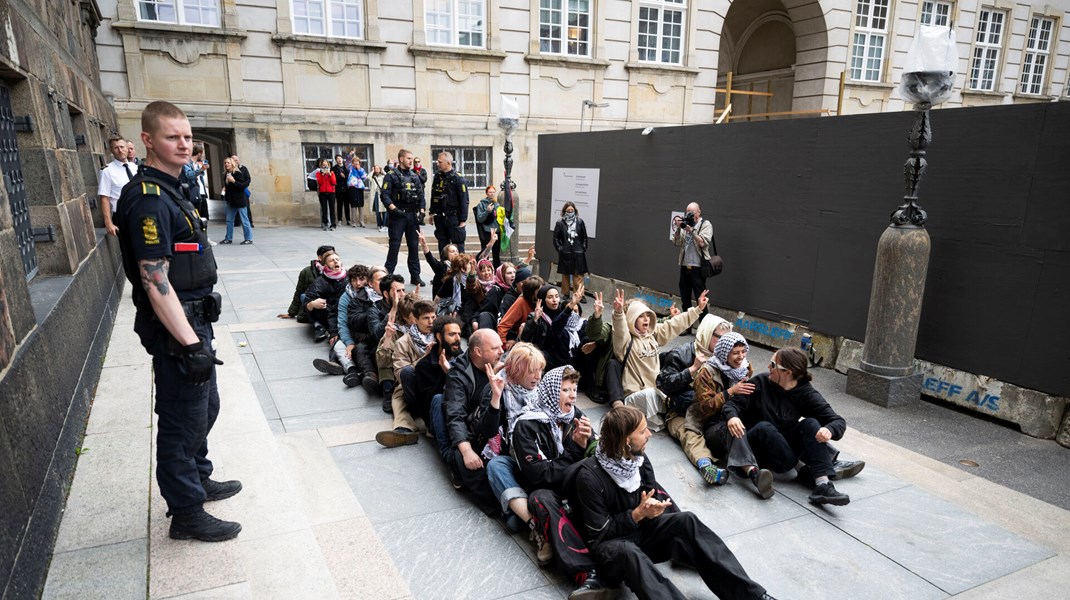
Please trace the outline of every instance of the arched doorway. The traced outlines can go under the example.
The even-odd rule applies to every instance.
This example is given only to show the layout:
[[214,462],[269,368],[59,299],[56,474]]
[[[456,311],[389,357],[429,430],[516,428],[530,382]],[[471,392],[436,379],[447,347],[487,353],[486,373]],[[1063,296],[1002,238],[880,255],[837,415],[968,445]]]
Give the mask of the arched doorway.
[[[726,98],[732,105],[731,116],[756,115],[791,111],[793,106],[795,77],[794,68],[796,61],[796,36],[789,13],[780,0],[749,0],[734,2],[726,15],[722,30],[719,57],[718,88],[725,89],[731,72],[731,99],[725,94],[718,94],[718,110],[724,110]],[[749,95],[744,92],[755,92],[763,95]]]
[[[733,117],[774,112],[795,112],[794,116],[827,114],[828,109],[835,109],[839,75],[843,68],[842,64],[830,65],[828,61],[829,37],[821,0],[716,0],[717,4],[723,7],[718,64],[718,88],[725,89],[728,82],[728,74],[732,73],[732,89],[757,92],[765,95],[734,94],[731,99]],[[725,108],[725,93],[718,92],[716,108],[718,114]],[[753,117],[757,120],[776,117]]]

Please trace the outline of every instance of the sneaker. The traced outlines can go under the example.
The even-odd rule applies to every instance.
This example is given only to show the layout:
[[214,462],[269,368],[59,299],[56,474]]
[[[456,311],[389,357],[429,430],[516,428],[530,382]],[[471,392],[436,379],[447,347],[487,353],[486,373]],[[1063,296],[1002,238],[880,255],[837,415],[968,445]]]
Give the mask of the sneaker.
[[414,285],[418,285],[422,287],[426,287],[428,285],[418,276],[410,277],[410,283]]
[[233,539],[239,534],[242,529],[240,523],[224,521],[216,518],[201,509],[201,511],[185,515],[174,515],[170,524],[169,535],[171,539],[182,540],[195,540],[207,542],[218,542]]
[[418,434],[404,427],[397,427],[390,431],[382,431],[376,434],[375,438],[376,442],[385,447],[392,448],[407,445],[413,445],[417,443],[419,438]]
[[536,562],[541,567],[546,567],[553,561],[553,550],[551,545],[538,529],[534,519],[528,522],[530,530],[529,539],[536,548]]
[[228,244],[232,244],[232,240],[228,239],[224,239],[220,241],[219,244],[224,244],[224,245]]
[[202,486],[206,493],[206,502],[216,501],[229,498],[239,493],[242,489],[242,485],[240,481],[232,480],[221,482],[208,479],[202,481]]
[[853,477],[860,473],[865,467],[865,461],[846,461],[836,460],[833,465],[835,472],[829,478],[833,480],[841,480]]
[[248,245],[253,244],[253,240],[249,239],[248,239],[241,241],[240,245]]
[[316,370],[322,373],[336,376],[345,374],[344,368],[338,363],[319,358],[313,360],[313,365]]
[[766,469],[753,469],[750,474],[750,478],[756,487],[758,495],[764,499],[770,498],[774,495],[773,482],[773,476],[772,472]]
[[335,230],[335,226],[333,226],[329,227],[330,232]]
[[385,227],[380,226],[379,228],[378,226],[378,232],[385,232],[387,231]]
[[448,467],[449,476],[452,487],[456,490],[461,490],[463,487],[463,483],[459,475],[453,467]]
[[322,227],[322,231],[326,231],[328,230],[328,226],[324,225]]
[[393,415],[392,400],[392,395],[384,395],[381,405],[383,412],[389,414]]
[[608,597],[611,590],[606,587],[598,577],[595,570],[590,570],[584,582],[567,596],[569,600],[596,600]]
[[823,504],[830,504],[838,506],[846,505],[851,501],[848,495],[837,491],[831,481],[817,486],[808,498],[811,503],[822,505]]
[[365,390],[370,395],[376,395],[380,392],[379,383],[377,377],[370,373],[364,375],[361,381],[361,384]]
[[699,469],[702,476],[706,483],[712,485],[722,485],[726,484],[729,478],[729,474],[727,470],[718,468],[711,464],[703,466]]
[[350,388],[355,387],[361,383],[362,374],[358,372],[355,368],[351,368],[348,372],[346,372],[343,378],[343,382],[345,386]]
[[321,342],[325,340],[329,337],[329,332],[318,324],[315,328],[314,338],[314,342],[317,343]]

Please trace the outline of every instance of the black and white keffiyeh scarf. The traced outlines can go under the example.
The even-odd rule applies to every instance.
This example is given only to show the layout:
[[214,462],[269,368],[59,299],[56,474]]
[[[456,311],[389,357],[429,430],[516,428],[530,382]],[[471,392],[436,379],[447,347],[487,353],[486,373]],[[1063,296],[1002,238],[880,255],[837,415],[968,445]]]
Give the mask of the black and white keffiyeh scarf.
[[524,411],[517,420],[531,419],[552,424],[551,431],[559,454],[564,452],[562,426],[571,422],[575,416],[575,406],[568,413],[562,413],[560,409],[560,395],[564,369],[572,367],[566,365],[552,370],[546,373],[536,388],[537,394],[537,399],[535,403],[526,407]]
[[644,461],[644,457],[640,456],[634,459],[622,458],[614,459],[605,455],[602,444],[597,447],[595,454],[596,459],[600,465],[611,477],[617,486],[629,493],[634,492],[639,488],[641,481],[639,470]]
[[733,348],[738,344],[742,343],[749,354],[749,345],[743,336],[736,332],[729,332],[721,336],[714,349],[713,355],[708,359],[707,363],[725,374],[729,380],[729,387],[747,378],[749,363],[745,357],[739,368],[732,368],[728,363],[728,356]]
[[415,323],[405,328],[405,332],[409,335],[416,349],[421,356],[425,355],[429,346],[434,343],[434,337],[432,333],[423,334]]
[[506,384],[502,397],[502,406],[506,413],[507,433],[510,437],[515,427],[516,422],[522,413],[530,407],[536,404],[538,397],[537,387],[529,390],[519,383],[512,382],[507,380]]

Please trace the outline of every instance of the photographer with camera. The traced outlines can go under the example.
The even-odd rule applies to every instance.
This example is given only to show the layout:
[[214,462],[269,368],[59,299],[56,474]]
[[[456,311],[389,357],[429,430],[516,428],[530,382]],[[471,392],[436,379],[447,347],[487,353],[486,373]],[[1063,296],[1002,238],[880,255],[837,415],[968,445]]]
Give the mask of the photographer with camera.
[[702,273],[702,264],[710,259],[709,249],[713,236],[713,226],[709,221],[702,219],[700,204],[692,202],[687,206],[685,217],[673,217],[670,239],[680,249],[678,260],[680,267],[679,285],[683,312],[692,307],[692,296],[696,300],[701,293],[706,290],[706,279]]

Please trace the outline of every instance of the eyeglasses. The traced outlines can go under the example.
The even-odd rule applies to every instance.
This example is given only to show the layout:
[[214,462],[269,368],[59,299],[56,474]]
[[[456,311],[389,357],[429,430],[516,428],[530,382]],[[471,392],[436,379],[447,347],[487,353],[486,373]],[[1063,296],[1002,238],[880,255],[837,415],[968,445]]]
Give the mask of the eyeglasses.
[[777,369],[782,370],[788,370],[788,369],[784,367],[777,364],[774,360],[770,360],[768,367],[771,370]]

